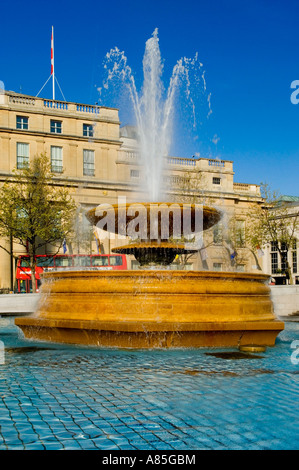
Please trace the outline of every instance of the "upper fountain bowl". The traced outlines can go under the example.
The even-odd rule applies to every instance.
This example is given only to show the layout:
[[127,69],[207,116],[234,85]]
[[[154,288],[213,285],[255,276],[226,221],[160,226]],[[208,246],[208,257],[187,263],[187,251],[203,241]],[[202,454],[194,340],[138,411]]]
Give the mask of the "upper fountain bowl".
[[181,238],[186,236],[194,235],[210,228],[219,222],[221,218],[221,212],[215,208],[191,203],[148,202],[144,203],[108,204],[102,204],[95,208],[87,212],[86,216],[90,223],[104,230],[132,238],[138,237],[143,240],[169,240],[169,238]]

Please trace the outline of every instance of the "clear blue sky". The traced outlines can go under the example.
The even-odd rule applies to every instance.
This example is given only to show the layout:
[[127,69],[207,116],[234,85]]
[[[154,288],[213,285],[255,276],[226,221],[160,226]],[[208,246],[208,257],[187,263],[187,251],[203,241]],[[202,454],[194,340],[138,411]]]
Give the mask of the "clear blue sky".
[[[53,0],[49,2],[17,1],[1,3],[0,11],[1,21],[0,78],[7,89],[35,96],[50,75],[50,41],[52,24],[55,31],[55,71],[66,100],[84,103],[94,103],[98,101],[97,87],[101,86],[104,77],[103,62],[106,52],[116,46],[125,52],[138,84],[142,82],[142,60],[146,41],[152,34],[155,28],[159,29],[160,48],[165,64],[165,81],[169,80],[170,70],[181,56],[192,57],[198,52],[200,60],[204,65],[208,90],[211,94],[212,113],[207,124],[203,127],[200,141],[196,142],[181,138],[182,144],[173,153],[177,156],[190,156],[199,151],[203,157],[211,155],[234,161],[235,181],[246,183],[266,182],[283,194],[298,196],[299,152],[299,106],[291,103],[291,82],[299,79],[299,2],[295,0],[129,0],[100,1]],[[51,98],[50,81],[41,95]],[[217,146],[210,142],[215,134],[219,139]],[[124,110],[120,109],[120,118],[124,117]]]

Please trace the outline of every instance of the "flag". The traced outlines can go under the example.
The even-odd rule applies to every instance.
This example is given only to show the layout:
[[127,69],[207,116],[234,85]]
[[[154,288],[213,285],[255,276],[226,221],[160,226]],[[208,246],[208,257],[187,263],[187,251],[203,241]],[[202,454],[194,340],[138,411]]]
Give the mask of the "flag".
[[100,250],[98,240],[96,236],[94,235],[95,240],[97,248],[97,253],[100,254]]
[[67,250],[66,239],[64,239],[63,242],[63,253],[65,254]]
[[53,31],[53,27],[52,27],[51,44],[51,75],[53,74],[54,70],[54,42]]
[[225,241],[224,240],[224,244],[229,252],[231,259],[233,259],[236,255],[236,253],[233,247],[229,242]]

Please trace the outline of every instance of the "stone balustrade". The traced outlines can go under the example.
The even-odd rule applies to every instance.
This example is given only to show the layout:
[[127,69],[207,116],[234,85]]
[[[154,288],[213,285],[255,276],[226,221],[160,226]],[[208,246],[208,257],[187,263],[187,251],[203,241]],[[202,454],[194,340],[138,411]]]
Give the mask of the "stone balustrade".
[[17,94],[17,93],[7,91],[3,94],[0,106],[5,107],[14,108],[15,105],[19,112],[20,106],[26,108],[30,113],[30,108],[40,111],[45,110],[48,112],[52,110],[56,113],[58,111],[66,114],[66,115],[85,115],[89,118],[110,121],[118,121],[118,109],[108,108],[96,105],[91,105],[69,102],[58,100],[54,100]]

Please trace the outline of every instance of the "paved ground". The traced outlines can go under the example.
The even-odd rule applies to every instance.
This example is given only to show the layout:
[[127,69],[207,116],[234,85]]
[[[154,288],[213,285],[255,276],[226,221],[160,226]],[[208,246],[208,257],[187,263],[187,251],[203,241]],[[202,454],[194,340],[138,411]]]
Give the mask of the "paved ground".
[[245,449],[298,449],[299,333],[299,322],[286,322],[286,330],[280,334],[275,348],[269,348],[263,354],[247,355],[231,349],[174,350],[138,351],[83,348],[25,341],[13,323],[13,318],[0,318],[0,340],[5,344],[0,369],[0,449],[51,449],[156,450]]

